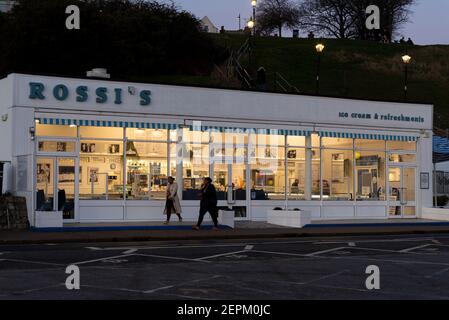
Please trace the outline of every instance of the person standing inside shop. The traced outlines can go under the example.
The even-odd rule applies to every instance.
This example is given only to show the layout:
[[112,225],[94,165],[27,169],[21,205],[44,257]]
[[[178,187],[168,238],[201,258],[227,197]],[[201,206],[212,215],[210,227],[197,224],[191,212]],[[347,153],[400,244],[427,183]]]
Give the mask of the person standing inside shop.
[[202,222],[206,213],[209,212],[214,224],[213,230],[218,230],[218,214],[217,199],[217,195],[215,187],[212,183],[212,179],[208,177],[203,179],[203,183],[201,187],[201,196],[199,216],[197,224],[192,228],[195,230],[199,230]]
[[166,213],[166,222],[165,220],[164,224],[168,224],[170,221],[171,214],[175,213],[178,216],[179,222],[182,222],[182,217],[181,215],[182,211],[179,198],[177,194],[178,190],[178,186],[173,177],[168,177],[168,182],[166,198],[166,204],[164,212],[165,215]]

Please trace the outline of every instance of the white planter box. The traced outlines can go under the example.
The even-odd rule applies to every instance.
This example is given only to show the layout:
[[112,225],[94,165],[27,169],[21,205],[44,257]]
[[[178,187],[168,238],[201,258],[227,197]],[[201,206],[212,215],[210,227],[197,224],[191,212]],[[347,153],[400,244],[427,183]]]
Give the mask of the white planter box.
[[229,211],[219,210],[219,214],[218,219],[219,224],[222,225],[228,226],[234,229],[235,212],[233,211]]
[[62,212],[56,212],[46,211],[42,212],[38,211],[36,213],[36,222],[35,227],[38,228],[62,228],[63,226],[63,216]]
[[306,225],[311,224],[311,211],[301,211],[271,210],[267,210],[267,223],[271,224],[288,227],[298,228],[302,228]]

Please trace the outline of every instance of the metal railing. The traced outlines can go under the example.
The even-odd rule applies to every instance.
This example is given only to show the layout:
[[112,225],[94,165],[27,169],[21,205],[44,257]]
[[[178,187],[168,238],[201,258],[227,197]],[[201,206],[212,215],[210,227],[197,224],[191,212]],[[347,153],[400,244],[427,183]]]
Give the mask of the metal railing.
[[274,78],[274,88],[275,92],[278,92],[278,88],[280,88],[283,92],[290,93],[300,93],[300,91],[297,87],[290,84],[279,72],[276,72],[273,74]]

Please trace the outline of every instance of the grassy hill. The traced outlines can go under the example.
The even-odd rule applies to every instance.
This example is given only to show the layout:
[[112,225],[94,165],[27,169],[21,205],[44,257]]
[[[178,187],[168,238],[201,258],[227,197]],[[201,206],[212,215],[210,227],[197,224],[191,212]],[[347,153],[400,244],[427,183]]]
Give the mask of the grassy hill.
[[[413,61],[409,67],[409,87],[408,102],[434,103],[435,107],[435,125],[444,128],[449,128],[449,46],[408,46],[397,44],[382,44],[362,41],[344,40],[326,40],[321,41],[327,46],[321,60],[321,72],[320,95],[326,95],[353,98],[375,99],[393,101],[404,101],[403,89],[404,81],[404,68],[401,57],[408,49],[408,54],[413,57]],[[255,66],[264,66],[269,76],[275,72],[282,74],[290,83],[298,88],[303,94],[314,94],[317,60],[314,47],[318,40],[277,38],[265,38],[257,37],[254,44]],[[214,76],[178,77],[161,77],[153,80],[160,82],[193,85],[207,85],[221,87],[236,87],[236,81],[224,81]],[[214,36],[216,41],[224,47],[236,49],[247,39],[247,36],[226,34]],[[247,57],[243,57],[242,63],[248,67]]]

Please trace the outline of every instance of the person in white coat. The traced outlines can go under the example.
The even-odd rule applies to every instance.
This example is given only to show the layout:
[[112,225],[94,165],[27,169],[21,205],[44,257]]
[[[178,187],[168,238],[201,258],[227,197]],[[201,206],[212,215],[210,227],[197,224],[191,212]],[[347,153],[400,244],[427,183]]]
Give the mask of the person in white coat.
[[167,194],[166,204],[165,208],[164,213],[166,216],[166,221],[163,223],[167,225],[170,221],[171,214],[175,213],[178,216],[179,222],[182,222],[182,217],[181,215],[182,211],[179,198],[177,192],[178,194],[178,185],[173,177],[169,177],[168,179]]

